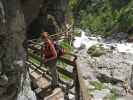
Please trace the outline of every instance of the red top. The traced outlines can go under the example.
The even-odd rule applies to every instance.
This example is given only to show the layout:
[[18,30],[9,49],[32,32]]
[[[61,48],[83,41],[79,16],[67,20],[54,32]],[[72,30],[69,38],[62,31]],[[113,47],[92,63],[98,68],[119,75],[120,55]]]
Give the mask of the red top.
[[50,61],[56,59],[57,57],[57,53],[53,44],[51,41],[48,37],[49,36],[45,36],[46,34],[45,32],[44,34],[45,42],[44,40],[45,45],[43,50],[44,56],[44,62]]
[[44,51],[43,50],[44,54],[46,60],[47,59],[53,57],[54,55],[53,51],[50,45],[49,44],[45,44]]

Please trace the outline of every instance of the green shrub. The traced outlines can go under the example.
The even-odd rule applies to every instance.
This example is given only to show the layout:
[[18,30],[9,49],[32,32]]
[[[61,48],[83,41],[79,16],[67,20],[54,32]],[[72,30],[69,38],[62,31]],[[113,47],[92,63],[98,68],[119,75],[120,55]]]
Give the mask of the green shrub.
[[89,82],[92,83],[90,84],[94,86],[96,90],[101,90],[105,88],[104,84],[100,82],[96,81]]
[[[79,23],[81,28],[84,29],[90,29],[92,33],[99,34],[107,36],[110,35],[115,32],[126,32],[130,29],[129,28],[133,26],[133,1],[131,0],[92,0],[89,2],[86,1],[88,0],[79,0],[80,4],[79,6],[77,2],[72,6],[76,6],[78,10],[80,17],[80,23]],[[77,22],[79,22],[78,20]]]

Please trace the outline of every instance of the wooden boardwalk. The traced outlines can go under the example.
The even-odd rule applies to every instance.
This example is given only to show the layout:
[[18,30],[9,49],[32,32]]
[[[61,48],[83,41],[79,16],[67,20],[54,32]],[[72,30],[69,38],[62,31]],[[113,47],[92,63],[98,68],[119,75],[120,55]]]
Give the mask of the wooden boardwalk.
[[30,68],[29,70],[32,81],[32,84],[35,89],[34,90],[40,99],[41,100],[64,100],[64,93],[61,88],[56,88],[53,90],[50,88],[51,84],[50,80],[49,79],[45,77],[44,73],[38,70],[33,70],[33,68]]
[[[73,80],[73,85],[71,86],[68,86],[71,84],[66,83],[63,81],[59,84],[64,84],[62,85],[66,87],[60,87],[54,90],[54,91],[50,89],[51,83],[51,76],[49,72],[46,67],[41,67],[38,62],[41,62],[41,59],[39,55],[41,50],[40,49],[40,44],[31,44],[33,45],[29,45],[29,57],[30,59],[28,63],[30,63],[30,74],[32,78],[33,86],[37,88],[35,90],[38,95],[45,100],[65,100],[64,97],[70,93],[71,93],[76,96],[75,97],[75,98],[71,100],[91,100],[91,99],[88,93],[87,87],[85,83],[85,80],[83,79],[82,64],[79,64],[79,60],[81,59],[77,59],[77,60],[74,64],[73,62],[63,58],[60,58],[60,60],[68,65],[73,66],[73,72],[70,72],[63,68],[59,66],[57,68],[59,73],[68,77]],[[32,62],[31,62],[31,58],[33,58],[36,60]],[[73,94],[71,90],[73,88],[75,92]],[[65,99],[68,100],[70,99]],[[71,89],[69,88],[71,87]],[[48,95],[47,93],[48,91]]]

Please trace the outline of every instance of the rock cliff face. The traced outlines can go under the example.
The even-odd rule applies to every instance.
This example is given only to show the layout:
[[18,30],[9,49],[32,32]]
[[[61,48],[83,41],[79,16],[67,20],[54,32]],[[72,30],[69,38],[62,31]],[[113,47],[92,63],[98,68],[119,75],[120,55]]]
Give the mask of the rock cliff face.
[[65,12],[68,4],[68,0],[22,0],[22,6],[25,18],[26,26],[27,24],[28,37],[34,36],[36,36],[32,38],[34,38],[38,37],[42,31],[48,31],[50,33],[56,33],[57,31],[64,30],[65,24]]
[[30,87],[30,80],[27,69],[26,60],[25,43],[24,43],[26,36],[26,29],[28,29],[31,24],[39,15],[40,14],[43,21],[45,22],[42,25],[46,24],[47,20],[47,16],[46,18],[45,15],[51,14],[56,20],[59,26],[61,26],[64,21],[63,19],[62,23],[59,19],[64,17],[64,9],[66,8],[62,8],[62,1],[66,1],[64,0],[15,0],[0,0],[0,100],[36,100],[35,96]]

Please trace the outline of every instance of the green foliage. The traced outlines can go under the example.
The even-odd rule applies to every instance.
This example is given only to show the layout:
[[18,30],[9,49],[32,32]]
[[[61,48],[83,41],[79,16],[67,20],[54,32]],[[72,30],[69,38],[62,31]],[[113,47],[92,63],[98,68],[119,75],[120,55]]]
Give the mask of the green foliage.
[[63,74],[59,73],[60,78],[66,81],[72,80],[69,78],[69,77]]
[[[118,32],[127,32],[128,29],[133,26],[133,1],[131,0],[90,0],[92,2],[89,2],[85,3],[89,0],[78,0],[82,3],[81,4],[81,5],[77,7],[80,7],[78,11],[80,16],[80,23],[79,23],[81,28],[86,29],[90,29],[92,32],[93,33],[104,35],[110,35],[111,33]],[[87,3],[86,4],[86,5],[83,4]],[[81,2],[86,2],[84,3]],[[76,4],[75,6],[77,6]],[[82,6],[83,5],[85,6]]]
[[96,81],[92,81],[91,83],[95,88],[97,90],[101,90],[105,88],[105,85],[104,87],[103,83]]
[[73,49],[73,47],[67,42],[69,41],[65,41],[65,40],[61,42],[60,45],[60,46],[66,50],[67,52],[71,52]]
[[77,4],[77,0],[69,0],[69,6],[71,9],[75,9],[74,8]]
[[102,100],[117,100],[117,98],[116,94],[112,93],[111,94],[107,96]]
[[111,91],[111,95],[109,96],[109,100],[116,100],[117,98],[115,97],[117,97],[116,93],[116,89],[113,88]]
[[116,95],[115,94],[111,94],[110,98],[108,99],[111,100],[116,100]]
[[[64,40],[60,42],[60,47],[65,49],[65,51],[69,53],[73,51],[73,47],[67,42],[69,41]],[[57,65],[59,65],[63,67],[65,69],[67,66],[67,64],[59,60],[57,61]],[[64,55],[64,57],[69,59],[71,56],[67,55]]]
[[91,55],[93,57],[98,57],[104,54],[106,54],[107,49],[106,51],[105,49],[101,44],[97,44],[95,45],[94,45],[88,49],[87,53]]
[[34,63],[38,65],[40,65],[40,61],[39,61],[36,59],[32,57],[30,57],[30,60]]

